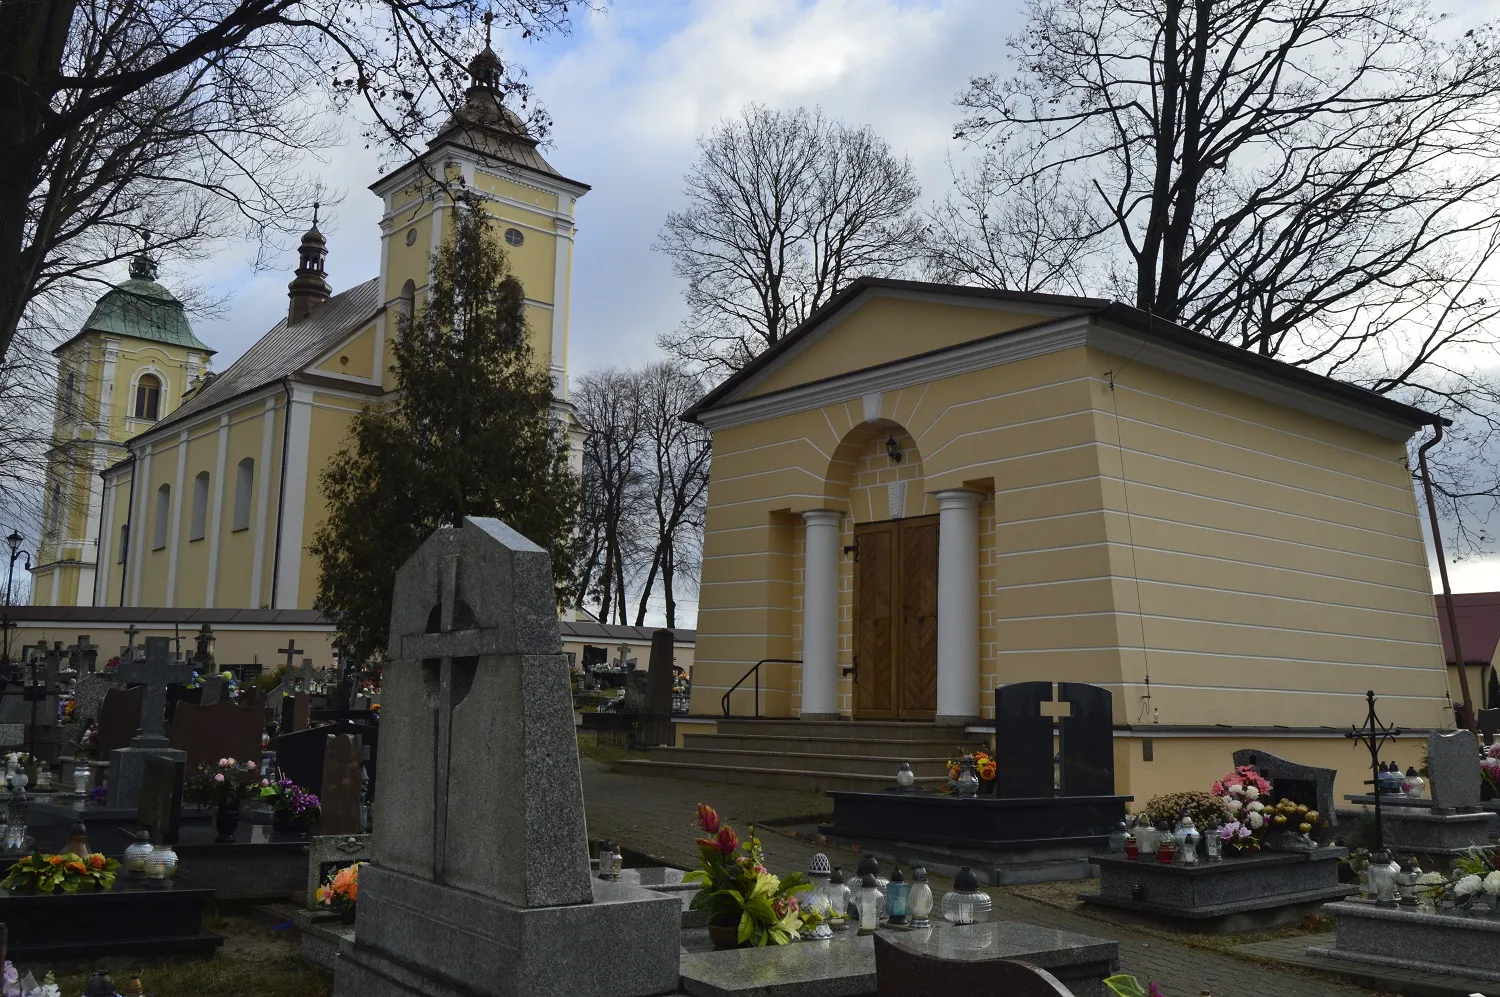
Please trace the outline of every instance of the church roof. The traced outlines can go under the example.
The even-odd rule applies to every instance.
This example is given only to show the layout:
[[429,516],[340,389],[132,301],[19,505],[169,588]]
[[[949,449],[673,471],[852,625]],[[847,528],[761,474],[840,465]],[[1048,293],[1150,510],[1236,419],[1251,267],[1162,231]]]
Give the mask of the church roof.
[[181,302],[155,280],[155,265],[145,258],[139,258],[131,264],[131,277],[102,295],[77,335],[97,332],[168,344],[211,354],[215,352],[195,336]]
[[289,326],[286,319],[281,320],[243,355],[175,411],[151,428],[149,434],[233,399],[298,373],[360,327],[373,319],[380,309],[379,278],[373,278],[328,299],[307,317]]
[[[1359,386],[1319,374],[1221,342],[1131,306],[1106,299],[863,276],[854,281],[754,360],[715,387],[680,416],[687,421],[699,422],[704,414],[743,398],[763,377],[784,363],[793,362],[798,350],[827,324],[869,297],[885,294],[915,295],[932,300],[945,298],[955,301],[1004,302],[1047,309],[1047,316],[1037,326],[1049,325],[1061,318],[1081,318],[1125,328],[1142,339],[1223,366],[1237,368],[1262,378],[1374,412],[1412,428],[1428,425],[1450,425],[1450,420]],[[899,363],[929,355],[917,347]],[[968,344],[936,350],[934,354],[965,348]],[[783,388],[770,395],[799,389]],[[1023,329],[998,334],[1013,335]]]

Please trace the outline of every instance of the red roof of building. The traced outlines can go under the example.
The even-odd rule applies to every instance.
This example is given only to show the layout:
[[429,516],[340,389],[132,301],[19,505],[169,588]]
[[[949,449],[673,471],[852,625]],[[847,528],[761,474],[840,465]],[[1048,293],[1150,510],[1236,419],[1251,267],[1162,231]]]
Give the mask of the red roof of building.
[[[1471,664],[1489,663],[1500,640],[1500,592],[1458,593],[1453,596],[1455,612],[1465,659]],[[1435,606],[1446,659],[1450,665],[1455,662],[1445,598],[1440,594],[1435,596]]]

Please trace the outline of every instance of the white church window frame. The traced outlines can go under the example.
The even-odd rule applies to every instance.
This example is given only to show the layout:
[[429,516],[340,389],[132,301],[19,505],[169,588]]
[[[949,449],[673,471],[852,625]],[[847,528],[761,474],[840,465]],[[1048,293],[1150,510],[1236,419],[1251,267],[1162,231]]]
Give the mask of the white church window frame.
[[[157,422],[169,415],[168,402],[170,381],[165,372],[153,363],[147,363],[132,373],[127,401],[126,417],[133,420]],[[157,413],[154,419],[135,415],[139,382],[146,375],[154,376],[158,381],[160,386],[158,396]]]

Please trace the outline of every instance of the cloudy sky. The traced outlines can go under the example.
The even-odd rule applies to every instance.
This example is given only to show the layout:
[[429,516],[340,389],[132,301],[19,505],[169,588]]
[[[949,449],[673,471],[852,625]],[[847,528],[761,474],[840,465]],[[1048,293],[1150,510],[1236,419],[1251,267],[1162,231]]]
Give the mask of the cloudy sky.
[[[1018,0],[617,0],[606,11],[584,16],[571,36],[538,42],[504,39],[499,55],[527,66],[537,94],[555,119],[549,158],[560,172],[594,186],[579,206],[571,335],[573,375],[611,364],[634,364],[655,353],[656,334],[674,327],[683,315],[679,286],[664,258],[650,248],[665,215],[681,203],[681,177],[693,158],[697,137],[751,100],[782,108],[818,104],[833,116],[871,125],[898,151],[911,157],[928,201],[938,200],[951,181],[949,159],[965,156],[950,134],[957,115],[951,101],[970,75],[1006,68],[1004,40],[1021,26]],[[378,269],[378,199],[365,188],[382,170],[376,154],[364,149],[351,122],[347,143],[307,167],[345,197],[322,227],[330,237],[330,278],[338,290],[373,276]],[[229,297],[224,317],[198,323],[200,335],[220,351],[214,365],[221,371],[284,313],[286,284],[296,260],[289,248],[270,271],[254,272],[249,249],[231,248],[202,265],[196,276]],[[1453,575],[1457,590],[1500,589],[1500,560],[1458,564]],[[1489,0],[1455,0],[1444,7],[1466,21],[1481,16]]]

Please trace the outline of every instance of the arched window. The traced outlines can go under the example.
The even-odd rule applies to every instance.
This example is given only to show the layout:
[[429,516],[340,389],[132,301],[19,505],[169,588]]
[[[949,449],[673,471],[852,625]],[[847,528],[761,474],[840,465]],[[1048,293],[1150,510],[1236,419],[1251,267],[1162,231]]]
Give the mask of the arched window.
[[120,537],[116,563],[123,564],[126,562],[129,538],[129,524],[122,524],[120,531]]
[[210,478],[209,472],[203,470],[194,478],[194,486],[189,541],[202,540],[206,534],[206,525]]
[[254,459],[247,457],[238,462],[236,474],[235,503],[233,513],[232,530],[237,531],[248,529],[250,524],[254,470]]
[[170,507],[171,487],[167,484],[162,484],[157,491],[156,510],[153,533],[153,550],[163,549],[166,545],[168,533],[168,518],[170,514]]
[[66,373],[61,407],[63,416],[70,419],[75,416],[75,405],[76,375],[71,370]]
[[413,280],[408,279],[404,284],[401,292],[397,319],[398,331],[403,333],[410,328],[414,317],[415,285]]
[[143,374],[137,382],[134,413],[135,418],[156,421],[159,417],[162,382],[158,377],[152,374]]

